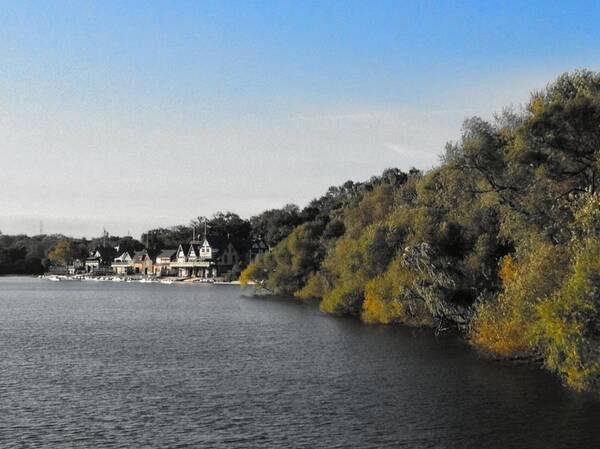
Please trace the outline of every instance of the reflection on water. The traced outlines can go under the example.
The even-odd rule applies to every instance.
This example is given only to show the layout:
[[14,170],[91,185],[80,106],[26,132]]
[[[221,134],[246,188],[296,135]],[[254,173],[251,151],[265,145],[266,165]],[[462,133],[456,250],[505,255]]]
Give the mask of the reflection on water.
[[148,447],[281,448],[285,447],[366,448],[398,447],[417,448],[600,448],[600,400],[562,388],[555,378],[533,367],[499,363],[481,359],[458,338],[436,337],[426,330],[361,325],[357,320],[324,316],[313,306],[285,300],[241,297],[239,288],[227,286],[52,282],[22,278],[0,278],[0,447]]

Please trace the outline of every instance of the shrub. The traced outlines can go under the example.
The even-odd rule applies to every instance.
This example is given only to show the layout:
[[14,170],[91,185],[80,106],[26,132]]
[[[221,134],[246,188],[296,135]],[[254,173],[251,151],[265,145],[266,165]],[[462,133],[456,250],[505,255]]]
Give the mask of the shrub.
[[504,357],[519,357],[535,355],[536,349],[534,341],[534,329],[537,320],[536,305],[541,301],[549,297],[560,286],[565,274],[565,265],[567,258],[564,249],[544,241],[538,241],[531,244],[516,262],[511,255],[503,258],[500,273],[503,283],[503,291],[490,301],[479,303],[471,327],[471,338],[473,343],[495,356]]

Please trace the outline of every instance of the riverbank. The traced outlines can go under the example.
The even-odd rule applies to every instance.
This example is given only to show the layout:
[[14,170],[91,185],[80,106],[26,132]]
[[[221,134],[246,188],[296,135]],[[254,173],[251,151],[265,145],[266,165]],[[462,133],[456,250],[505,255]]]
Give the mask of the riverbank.
[[225,281],[218,278],[192,278],[170,277],[152,277],[137,275],[106,275],[100,276],[79,274],[81,275],[66,275],[44,274],[36,278],[54,282],[65,281],[79,281],[102,282],[150,283],[171,284],[202,284],[225,285],[240,285],[240,281]]
[[[453,323],[445,327],[439,325],[434,326],[429,323],[418,325],[414,325],[398,322],[371,322],[363,320],[363,315],[354,313],[342,313],[323,310],[321,298],[310,297],[305,299],[290,295],[278,294],[259,287],[254,281],[254,297],[273,297],[286,301],[313,305],[327,315],[342,317],[352,320],[367,326],[383,326],[403,330],[431,330],[435,336],[449,336],[458,339],[477,353],[480,358],[496,363],[500,366],[527,366],[540,371],[548,372],[544,359],[540,354],[533,354],[500,356],[487,350],[471,338],[470,332]],[[578,391],[585,391],[600,400],[600,390],[592,388],[577,388],[563,381],[563,385],[567,390]],[[558,379],[562,377],[552,372],[552,376]],[[242,287],[251,283],[242,283]]]
[[302,212],[305,219],[287,232],[266,254],[255,259],[240,275],[241,280],[254,280],[275,293],[302,298],[319,298],[324,312],[359,316],[363,322],[433,327],[437,329],[458,328],[478,347],[497,358],[541,358],[545,367],[574,389],[600,392],[600,177],[598,173],[600,126],[600,73],[581,70],[564,74],[534,93],[520,111],[499,113],[492,122],[473,117],[465,121],[460,139],[446,146],[439,165],[425,172],[390,169],[362,184],[350,182],[331,188]]

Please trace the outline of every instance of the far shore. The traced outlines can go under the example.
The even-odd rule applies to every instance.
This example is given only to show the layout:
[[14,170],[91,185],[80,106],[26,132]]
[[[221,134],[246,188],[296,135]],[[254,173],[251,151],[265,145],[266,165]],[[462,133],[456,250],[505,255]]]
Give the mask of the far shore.
[[[241,285],[239,280],[228,281],[217,278],[193,278],[171,277],[167,276],[163,277],[158,277],[138,275],[91,275],[87,274],[67,275],[59,275],[47,273],[42,275],[13,275],[23,277],[35,277],[50,281],[84,281],[107,282],[125,282],[148,283],[175,284],[202,284],[225,285]],[[254,284],[250,281],[250,285]],[[14,276],[12,275],[4,275],[7,276]]]

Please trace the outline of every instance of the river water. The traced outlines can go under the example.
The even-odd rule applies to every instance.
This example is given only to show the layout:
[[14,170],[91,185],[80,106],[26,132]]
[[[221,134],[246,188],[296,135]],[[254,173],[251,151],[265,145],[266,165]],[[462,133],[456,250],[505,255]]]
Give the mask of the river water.
[[493,362],[480,357],[457,337],[436,337],[428,330],[363,325],[354,319],[326,316],[315,306],[282,299],[244,296],[236,286],[136,284],[129,283],[57,282],[25,278],[0,278],[0,447],[86,447],[119,448],[137,447],[264,448],[600,448],[600,401],[590,395],[571,392],[550,375],[533,367]]

